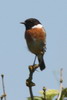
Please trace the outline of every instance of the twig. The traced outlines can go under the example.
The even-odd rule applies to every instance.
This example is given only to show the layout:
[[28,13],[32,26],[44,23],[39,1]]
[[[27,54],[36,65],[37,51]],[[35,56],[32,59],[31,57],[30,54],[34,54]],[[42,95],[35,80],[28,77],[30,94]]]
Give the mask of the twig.
[[4,75],[2,73],[1,78],[2,76],[2,81],[3,91],[3,95],[1,96],[1,100],[2,100],[3,96],[4,98],[4,100],[6,100],[6,95],[5,90],[4,79]]
[[6,95],[7,94],[4,94],[0,96],[0,99],[2,100]]
[[38,65],[32,65],[34,66],[29,66],[29,73],[30,71],[29,77],[26,81],[26,86],[30,87],[29,88],[29,89],[31,100],[34,100],[33,96],[32,87],[35,86],[35,83],[32,82],[33,76],[33,74],[38,67],[40,66]]
[[61,67],[60,72],[60,88],[59,95],[57,99],[58,100],[60,100],[63,87],[62,85],[63,81],[62,74],[63,69]]
[[46,97],[46,89],[47,88],[43,87],[43,93],[44,97],[43,100],[47,100]]
[[31,100],[34,100],[33,96],[32,87],[29,87],[30,97],[31,95]]

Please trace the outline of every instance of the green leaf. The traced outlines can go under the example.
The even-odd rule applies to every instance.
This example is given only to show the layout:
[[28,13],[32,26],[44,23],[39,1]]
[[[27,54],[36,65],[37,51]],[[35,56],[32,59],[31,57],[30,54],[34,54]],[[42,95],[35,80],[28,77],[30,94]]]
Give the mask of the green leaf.
[[[52,100],[55,96],[59,94],[59,91],[54,89],[47,89],[49,90],[45,91],[45,93],[47,100]],[[41,92],[39,93],[43,95],[43,91],[39,91]]]

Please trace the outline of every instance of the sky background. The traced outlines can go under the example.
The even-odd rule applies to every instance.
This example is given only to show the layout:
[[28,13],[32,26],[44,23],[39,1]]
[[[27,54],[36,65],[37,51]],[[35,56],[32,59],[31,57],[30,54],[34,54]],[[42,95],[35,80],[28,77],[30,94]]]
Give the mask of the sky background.
[[[25,20],[28,18],[38,18],[45,28],[47,35],[47,51],[44,57],[44,59],[46,64],[46,68],[44,71],[40,71],[39,68],[37,73],[37,70],[34,74],[34,76],[33,80],[36,84],[35,88],[34,86],[33,88],[33,92],[35,96],[40,94],[38,92],[42,89],[44,85],[47,89],[59,89],[59,74],[60,68],[63,68],[63,78],[64,82],[62,86],[67,87],[67,0],[0,0],[0,75],[3,74],[4,74],[5,82],[5,87],[7,96],[7,100],[27,100],[25,99],[29,96],[29,92],[27,87],[26,86],[25,82],[28,77],[29,72],[28,70],[28,66],[32,64],[33,64],[34,56],[34,54],[30,53],[27,48],[26,42],[24,38],[25,27],[24,26],[20,24],[20,22]],[[0,79],[0,96],[2,93],[2,87],[1,76]]]

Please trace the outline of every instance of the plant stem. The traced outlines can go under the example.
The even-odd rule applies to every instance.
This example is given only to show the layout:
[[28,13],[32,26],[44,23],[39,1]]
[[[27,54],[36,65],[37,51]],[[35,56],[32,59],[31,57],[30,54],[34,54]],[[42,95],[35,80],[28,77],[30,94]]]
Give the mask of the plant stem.
[[60,100],[62,91],[63,85],[62,86],[63,81],[62,74],[63,69],[61,67],[60,72],[60,88],[59,95],[57,99],[58,100]]
[[[40,65],[31,65],[30,67],[29,65],[29,70],[30,74],[29,72],[29,77],[26,81],[26,86],[28,86],[30,94],[31,100],[34,100],[32,89],[33,86],[35,86],[35,83],[32,82],[33,76],[33,74],[35,71],[39,66]],[[36,61],[36,56],[35,59]],[[35,62],[35,61],[34,60],[34,62]]]
[[29,89],[31,100],[34,100],[33,97],[32,87],[29,87]]

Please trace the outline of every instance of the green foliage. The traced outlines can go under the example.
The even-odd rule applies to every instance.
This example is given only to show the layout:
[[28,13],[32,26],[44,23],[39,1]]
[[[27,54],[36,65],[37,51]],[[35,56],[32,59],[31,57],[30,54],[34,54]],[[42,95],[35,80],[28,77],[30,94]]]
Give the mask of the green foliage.
[[[59,91],[58,90],[50,89],[46,91],[45,94],[46,98],[44,98],[44,92],[42,91],[40,91],[40,93],[42,96],[43,97],[38,96],[34,96],[34,100],[52,100],[57,94],[58,96]],[[28,96],[28,100],[31,100],[30,96],[29,98]]]
[[67,88],[64,88],[62,91],[60,100],[63,100],[66,96],[67,98]]
[[[34,100],[42,100],[42,98],[38,96],[34,96]],[[30,96],[29,98],[28,96],[28,100],[31,100]]]
[[[46,91],[45,92],[46,99],[44,99],[44,91],[40,91],[39,93],[43,96],[34,96],[34,100],[53,100],[53,98],[59,94],[59,91],[54,89],[49,89]],[[67,88],[64,88],[62,91],[60,100],[64,100],[65,97],[67,97]],[[28,100],[31,100],[30,96],[29,98],[28,96]]]
[[[48,100],[52,100],[55,96],[59,94],[59,91],[54,89],[50,89],[45,92],[46,95],[46,99]],[[43,97],[43,91],[40,91],[40,95],[41,93]]]

